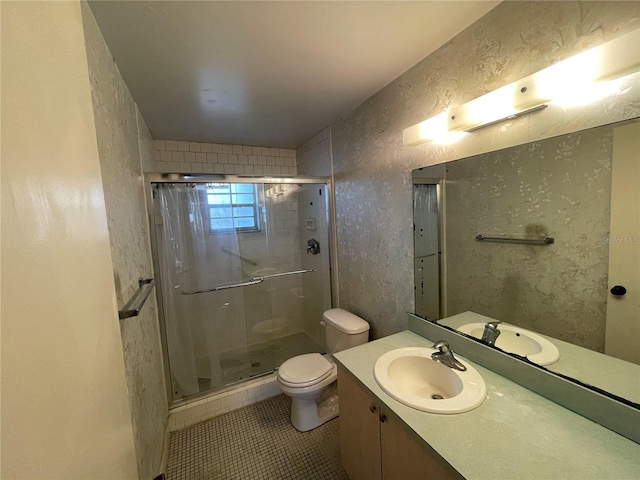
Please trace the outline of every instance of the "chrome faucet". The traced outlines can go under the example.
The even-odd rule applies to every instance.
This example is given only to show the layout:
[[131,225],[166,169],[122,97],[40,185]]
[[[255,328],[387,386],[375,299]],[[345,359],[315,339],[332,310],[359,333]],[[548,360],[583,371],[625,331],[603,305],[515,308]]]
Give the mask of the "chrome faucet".
[[463,371],[467,370],[466,366],[465,366],[454,357],[453,352],[450,348],[448,342],[441,340],[433,344],[432,348],[439,350],[431,355],[432,360],[438,361],[451,368],[456,370]]
[[486,343],[493,346],[501,333],[498,328],[498,324],[502,322],[495,321],[497,322],[490,322],[486,323],[483,334],[481,340]]

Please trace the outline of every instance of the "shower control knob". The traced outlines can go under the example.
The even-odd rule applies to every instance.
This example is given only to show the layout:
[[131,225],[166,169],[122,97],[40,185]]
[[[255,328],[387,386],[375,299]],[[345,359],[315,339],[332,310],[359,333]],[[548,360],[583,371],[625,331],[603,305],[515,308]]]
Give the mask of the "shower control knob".
[[307,253],[314,255],[316,255],[320,253],[320,245],[318,241],[314,239],[311,239],[307,241]]
[[612,295],[617,296],[621,296],[625,295],[627,291],[625,287],[624,286],[616,285],[613,287],[612,287],[610,291]]

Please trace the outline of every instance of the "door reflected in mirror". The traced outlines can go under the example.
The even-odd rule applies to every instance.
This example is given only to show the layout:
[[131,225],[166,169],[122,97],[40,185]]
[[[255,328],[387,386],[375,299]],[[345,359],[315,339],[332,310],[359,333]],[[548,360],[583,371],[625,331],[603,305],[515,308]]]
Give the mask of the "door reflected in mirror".
[[[562,354],[562,345],[575,354],[579,347],[617,358],[613,370],[626,370],[626,362],[631,362],[632,388],[640,391],[640,245],[640,124],[637,120],[607,125],[416,170],[413,174],[416,314],[433,321],[469,312],[535,332],[558,342]],[[599,374],[590,375],[570,364],[572,354],[547,368],[601,388]],[[620,289],[610,289],[620,285],[627,291],[621,296]],[[453,327],[461,327],[462,323],[455,321]]]

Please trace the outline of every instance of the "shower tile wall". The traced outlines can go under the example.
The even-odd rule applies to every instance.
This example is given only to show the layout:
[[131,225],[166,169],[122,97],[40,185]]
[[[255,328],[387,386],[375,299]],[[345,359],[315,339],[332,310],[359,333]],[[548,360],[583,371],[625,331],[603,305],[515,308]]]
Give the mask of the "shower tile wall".
[[[274,193],[276,185],[265,184],[266,194],[265,198],[266,210],[268,214],[267,223],[268,241],[271,265],[267,268],[272,268],[276,271],[283,272],[297,270],[302,268],[301,259],[300,240],[299,201],[299,185],[282,185],[278,188],[286,189],[280,194]],[[299,291],[302,287],[303,275],[295,275],[280,278],[267,282],[270,293],[274,335],[279,337],[303,331],[302,316],[302,301]],[[253,301],[247,294],[246,301]]]
[[[142,182],[142,164],[151,164],[151,136],[124,81],[119,72],[88,6],[84,1],[81,5],[100,162],[118,307],[122,308],[137,290],[139,277],[153,277],[147,213]],[[152,294],[139,315],[119,322],[123,348],[135,447],[140,478],[152,478],[159,473],[167,418],[167,405],[156,301]]]
[[[257,265],[244,265],[245,278],[255,277],[301,269],[299,240],[300,234],[298,215],[298,185],[281,186],[287,190],[275,193],[276,184],[265,184],[261,200],[265,207],[266,215],[266,228],[258,233],[248,233],[239,235],[238,246],[242,255],[257,261]],[[286,276],[268,281],[238,292],[244,296],[245,318],[249,345],[254,345],[268,340],[274,337],[281,337],[303,331],[302,318],[302,301],[295,294],[302,284],[301,276]]]
[[153,170],[159,173],[188,173],[248,175],[285,175],[290,176],[297,175],[295,150],[277,148],[179,141],[171,140],[155,140]]
[[325,176],[327,177],[331,175],[331,129],[328,127],[305,142],[296,149],[296,155],[298,167],[298,173],[301,175],[316,176]]

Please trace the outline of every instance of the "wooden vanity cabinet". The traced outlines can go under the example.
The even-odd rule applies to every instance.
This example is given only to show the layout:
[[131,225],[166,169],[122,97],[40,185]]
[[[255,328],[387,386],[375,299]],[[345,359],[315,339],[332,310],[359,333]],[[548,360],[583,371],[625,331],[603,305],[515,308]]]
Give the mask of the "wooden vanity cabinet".
[[382,480],[380,440],[381,439],[380,422],[380,408],[351,377],[339,365],[338,370],[338,388],[340,415],[340,436],[342,464],[351,480]]
[[338,367],[338,384],[340,407],[340,435],[342,464],[351,480],[447,480],[463,478],[441,459],[435,457],[436,453],[430,452],[407,433],[397,420],[389,417],[376,401],[371,398],[342,367]]

